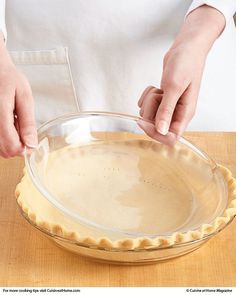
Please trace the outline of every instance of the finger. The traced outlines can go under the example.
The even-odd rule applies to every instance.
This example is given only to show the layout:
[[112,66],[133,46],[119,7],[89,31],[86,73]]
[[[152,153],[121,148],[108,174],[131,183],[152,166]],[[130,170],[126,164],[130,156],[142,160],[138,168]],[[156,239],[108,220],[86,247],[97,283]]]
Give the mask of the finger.
[[154,88],[156,87],[153,86],[148,86],[143,92],[138,102],[138,105],[141,109],[143,101],[145,97],[148,93],[148,92]]
[[[14,123],[15,129],[16,129],[19,136],[20,136],[20,129],[18,121],[17,115],[14,115]],[[24,156],[24,151],[23,151],[18,155],[20,156]],[[21,142],[22,144],[22,141]],[[22,145],[23,147],[23,144]]]
[[7,153],[2,150],[2,146],[0,144],[0,157],[6,158],[7,159],[11,157],[7,154]]
[[[173,120],[170,126],[169,130],[174,133],[176,134],[177,138],[181,137],[186,129],[191,119],[186,118],[188,117],[183,117],[182,121],[173,119]],[[180,110],[176,110],[177,113]],[[186,108],[186,106],[183,107]],[[183,111],[182,109],[181,113]]]
[[142,115],[143,119],[151,121],[154,121],[157,111],[162,99],[162,94],[150,93],[145,97],[145,98],[142,105],[143,114]]
[[16,107],[17,121],[19,125],[20,134],[21,140],[23,144],[30,148],[35,148],[37,145],[38,141],[37,136],[37,132],[34,113],[34,106],[33,99],[31,91],[29,87],[25,87],[24,89],[19,89],[19,87],[16,91]]
[[[12,157],[17,155],[21,155],[23,152],[23,147],[16,129],[14,125],[14,119],[13,108],[14,108],[13,104],[9,103],[10,99],[8,100],[4,99],[0,99],[0,112],[1,120],[5,123],[1,125],[0,134],[1,141],[0,142],[0,146],[1,154],[5,157]],[[8,103],[4,102],[8,101]]]
[[155,122],[156,129],[160,134],[165,135],[168,133],[170,125],[176,104],[179,99],[184,91],[181,86],[179,86],[175,84],[170,81],[169,80],[165,88],[164,89],[163,97],[156,114]]
[[139,112],[139,114],[142,118],[143,116],[143,114],[144,110],[142,106]]
[[196,110],[197,100],[197,95],[198,94],[193,91],[192,87],[189,87],[184,93],[178,102],[175,109],[172,122],[170,126],[170,130],[175,133],[178,137],[182,136],[182,135],[186,129],[189,123],[192,119],[194,115]]
[[146,97],[148,93],[153,92],[158,94],[162,94],[163,92],[162,90],[153,86],[150,86],[146,88],[142,94],[138,102],[138,106],[141,108],[145,97]]
[[174,145],[177,139],[176,135],[174,133],[170,132],[169,131],[167,135],[162,135],[156,131],[155,125],[149,122],[144,121],[139,119],[138,124],[143,131],[150,137],[160,142],[170,146]]

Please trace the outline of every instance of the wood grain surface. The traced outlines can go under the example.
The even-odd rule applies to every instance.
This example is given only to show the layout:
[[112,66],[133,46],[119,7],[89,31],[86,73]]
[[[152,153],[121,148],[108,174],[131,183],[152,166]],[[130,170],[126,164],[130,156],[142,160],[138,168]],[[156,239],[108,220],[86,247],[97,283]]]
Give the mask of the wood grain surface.
[[[139,266],[121,266],[95,263],[61,249],[56,246],[46,237],[27,223],[19,213],[14,196],[14,190],[22,174],[23,160],[19,158],[8,160],[0,159],[0,185],[1,189],[0,198],[0,286],[81,286],[183,286],[236,286],[236,220],[219,234],[199,249],[185,256],[151,265]],[[199,146],[218,162],[228,167],[236,175],[236,133],[188,133],[186,137]]]

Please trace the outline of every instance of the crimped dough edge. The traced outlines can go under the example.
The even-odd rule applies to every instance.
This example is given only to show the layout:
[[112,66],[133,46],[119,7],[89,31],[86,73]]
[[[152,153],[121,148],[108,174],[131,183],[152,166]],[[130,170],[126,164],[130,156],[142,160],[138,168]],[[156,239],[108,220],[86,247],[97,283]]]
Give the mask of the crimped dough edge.
[[170,237],[159,236],[155,238],[140,237],[138,238],[126,238],[113,241],[107,237],[94,238],[90,236],[85,237],[81,237],[78,232],[71,231],[59,224],[54,224],[45,220],[41,220],[36,213],[31,211],[24,202],[21,186],[26,177],[26,168],[24,168],[24,175],[19,183],[16,187],[15,194],[18,204],[30,222],[34,224],[43,231],[49,233],[53,236],[62,238],[74,243],[88,247],[97,248],[110,251],[114,250],[136,250],[153,249],[164,248],[184,244],[190,242],[196,242],[208,237],[210,235],[212,235],[225,227],[236,215],[236,179],[234,179],[230,170],[221,165],[217,165],[225,179],[228,189],[228,197],[230,202],[222,215],[215,218],[213,222],[209,224],[202,224],[199,230],[189,231],[184,233],[180,232],[174,232]]

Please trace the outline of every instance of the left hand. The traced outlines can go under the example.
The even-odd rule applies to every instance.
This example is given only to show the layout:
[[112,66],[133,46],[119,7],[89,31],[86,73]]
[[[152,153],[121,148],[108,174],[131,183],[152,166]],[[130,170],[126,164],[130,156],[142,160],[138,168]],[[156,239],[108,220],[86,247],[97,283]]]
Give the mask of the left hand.
[[147,122],[147,132],[151,133],[152,136],[156,134],[162,142],[164,138],[160,138],[160,135],[166,136],[166,143],[174,143],[177,137],[181,136],[188,124],[195,114],[199,89],[206,55],[200,53],[189,45],[185,44],[182,46],[177,46],[169,50],[164,59],[163,71],[161,83],[161,89],[156,88],[151,86],[147,88],[142,95],[138,103],[140,110],[140,116],[145,120],[151,121],[155,122],[155,126],[151,127]]
[[166,144],[174,144],[177,138],[181,136],[185,130],[188,124],[195,114],[198,96],[203,70],[207,55],[214,42],[225,26],[225,20],[223,15],[215,9],[205,5],[198,8],[189,14],[173,45],[164,57],[162,78],[161,81],[161,89],[151,86],[145,89],[138,103],[140,110],[140,116],[146,121],[140,121],[139,124],[144,131],[150,136]]

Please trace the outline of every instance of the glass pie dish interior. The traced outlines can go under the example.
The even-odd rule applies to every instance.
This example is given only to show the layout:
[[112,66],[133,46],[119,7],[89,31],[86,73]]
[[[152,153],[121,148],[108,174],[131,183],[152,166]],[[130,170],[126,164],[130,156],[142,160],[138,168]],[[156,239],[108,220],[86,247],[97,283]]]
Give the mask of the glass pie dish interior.
[[191,251],[223,228],[232,220],[235,213],[235,182],[228,170],[218,165],[203,152],[182,137],[171,148],[147,136],[138,123],[138,118],[119,114],[92,112],[92,113],[80,113],[55,119],[43,125],[38,131],[39,145],[31,154],[25,153],[26,168],[24,177],[16,190],[17,200],[24,215],[30,223],[49,235],[60,245],[78,253],[102,260],[121,262],[153,261],[176,256]]

